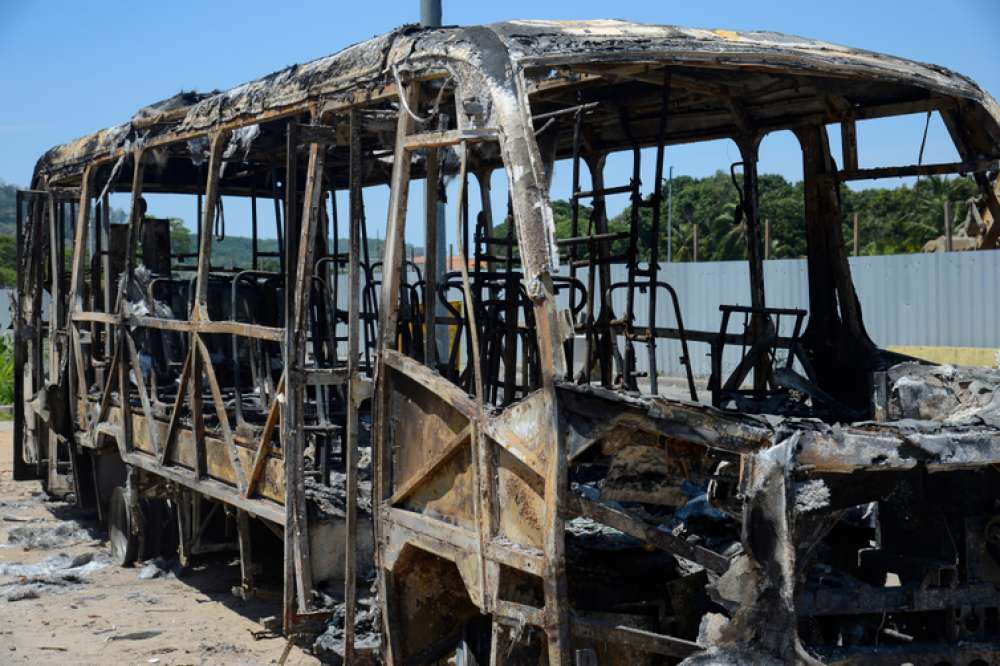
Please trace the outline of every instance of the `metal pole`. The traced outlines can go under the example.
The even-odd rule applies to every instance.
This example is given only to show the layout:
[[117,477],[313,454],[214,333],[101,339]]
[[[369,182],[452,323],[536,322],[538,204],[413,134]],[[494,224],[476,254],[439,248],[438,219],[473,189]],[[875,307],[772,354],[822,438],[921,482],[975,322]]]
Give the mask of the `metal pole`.
[[765,240],[764,241],[764,259],[767,260],[769,259],[770,248],[771,242],[771,228],[769,218],[765,218],[764,233]]
[[693,222],[692,235],[692,254],[694,262],[698,262],[698,255],[699,233],[699,226],[697,222]]
[[426,27],[440,27],[442,19],[442,7],[441,0],[421,0],[420,5],[420,25]]
[[859,213],[855,212],[853,216],[853,255],[856,256],[860,255],[859,248],[860,239],[859,230]]
[[667,231],[667,242],[668,246],[667,259],[671,263],[673,259],[672,244],[672,180],[673,166],[670,166],[668,172],[668,208]]
[[[446,252],[447,248],[447,233],[444,203],[439,199],[437,203],[436,236],[436,270],[439,282],[443,280],[447,270]],[[442,5],[441,0],[420,0],[420,24],[424,27],[440,27],[442,23]],[[435,327],[435,336],[439,358],[446,358],[448,345],[448,335],[447,328]],[[434,299],[436,317],[446,317],[447,313],[443,304]],[[426,187],[436,187],[437,183],[428,183]]]
[[945,252],[951,252],[953,249],[952,222],[952,209],[950,200],[946,199],[944,202],[944,218]]

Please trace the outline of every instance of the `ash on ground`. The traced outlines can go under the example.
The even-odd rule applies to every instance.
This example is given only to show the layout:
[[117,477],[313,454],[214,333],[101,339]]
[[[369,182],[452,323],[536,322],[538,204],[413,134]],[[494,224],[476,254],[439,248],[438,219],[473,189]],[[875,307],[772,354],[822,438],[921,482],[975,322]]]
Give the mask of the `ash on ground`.
[[[374,659],[381,641],[380,622],[377,599],[372,595],[358,600],[357,609],[355,616],[355,647],[359,663],[366,663],[364,659]],[[339,664],[343,662],[344,626],[346,607],[344,603],[339,603],[334,606],[333,615],[325,631],[316,638],[313,644],[313,652],[325,663]]]

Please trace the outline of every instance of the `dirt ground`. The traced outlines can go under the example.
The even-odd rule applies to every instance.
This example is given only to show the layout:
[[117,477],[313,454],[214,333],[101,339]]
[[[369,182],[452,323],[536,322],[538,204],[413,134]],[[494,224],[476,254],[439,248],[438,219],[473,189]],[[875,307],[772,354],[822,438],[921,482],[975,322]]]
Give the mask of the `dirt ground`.
[[[0,422],[0,664],[276,664],[285,646],[284,638],[265,632],[260,618],[280,615],[280,605],[243,601],[233,596],[230,589],[240,581],[235,559],[196,564],[191,570],[150,579],[139,579],[142,565],[121,569],[109,563],[106,534],[101,525],[65,502],[47,500],[37,482],[12,482],[12,424]],[[321,663],[295,646],[284,663],[297,665]]]

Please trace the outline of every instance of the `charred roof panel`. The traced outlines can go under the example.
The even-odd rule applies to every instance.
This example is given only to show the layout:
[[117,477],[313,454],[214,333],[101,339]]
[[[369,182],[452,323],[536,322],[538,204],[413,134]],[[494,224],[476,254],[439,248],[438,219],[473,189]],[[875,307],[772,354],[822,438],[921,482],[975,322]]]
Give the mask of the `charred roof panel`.
[[966,77],[944,68],[876,53],[778,33],[696,29],[605,20],[591,21],[515,21],[482,26],[428,29],[406,26],[310,62],[294,65],[223,92],[206,95],[184,93],[141,110],[132,120],[56,147],[44,154],[36,166],[36,177],[45,174],[68,177],[80,173],[86,161],[115,153],[137,142],[207,132],[212,128],[296,109],[310,101],[348,95],[352,90],[377,87],[391,80],[391,66],[427,67],[426,60],[461,60],[489,71],[501,64],[514,68],[587,62],[644,59],[713,68],[741,68],[897,83],[941,95],[965,98],[982,107],[995,124],[1000,126],[1000,108],[991,96]]

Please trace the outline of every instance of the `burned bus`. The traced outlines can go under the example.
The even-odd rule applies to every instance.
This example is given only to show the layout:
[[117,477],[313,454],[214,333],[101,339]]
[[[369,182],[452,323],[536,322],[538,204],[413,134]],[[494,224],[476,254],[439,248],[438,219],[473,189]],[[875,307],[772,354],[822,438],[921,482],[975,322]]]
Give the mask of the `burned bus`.
[[[653,664],[664,663],[994,664],[1000,656],[1000,403],[997,372],[927,365],[883,350],[868,336],[844,247],[840,188],[856,180],[959,173],[975,179],[993,221],[1000,217],[993,188],[1000,156],[1000,106],[970,80],[943,68],[796,37],[625,23],[520,21],[486,26],[425,29],[410,26],[220,93],[183,93],[140,110],[130,121],[52,149],[38,160],[30,189],[18,194],[16,473],[96,509],[109,526],[113,553],[122,565],[174,548],[185,561],[211,549],[238,548],[245,596],[281,589],[286,633],[331,616],[330,600],[344,604],[343,652],[347,662],[372,657],[355,645],[356,596],[374,582],[383,663]],[[740,159],[729,167],[739,203],[732,223],[744,231],[750,301],[723,305],[714,331],[684,327],[684,305],[660,268],[665,154],[673,145],[729,139]],[[775,131],[792,131],[802,151],[809,310],[767,305],[757,168],[760,141]],[[957,162],[861,168],[857,126],[906,113],[940,116],[960,158]],[[155,207],[159,193],[183,198],[198,217],[194,246],[184,253]],[[225,266],[216,257],[225,235],[225,200],[253,229],[248,263]],[[377,251],[365,214],[378,187],[387,201],[384,252]],[[656,350],[679,349],[684,391],[668,390]],[[608,201],[617,195],[630,204],[626,229],[609,225]],[[556,237],[551,200],[567,199],[571,231]],[[694,353],[712,355],[707,388],[693,377]],[[552,192],[556,167],[572,173],[569,194]],[[443,261],[444,234],[454,241],[458,262]],[[1000,228],[995,221],[983,234],[994,247]],[[128,202],[116,221],[112,198]],[[422,265],[406,248],[423,245]]]

